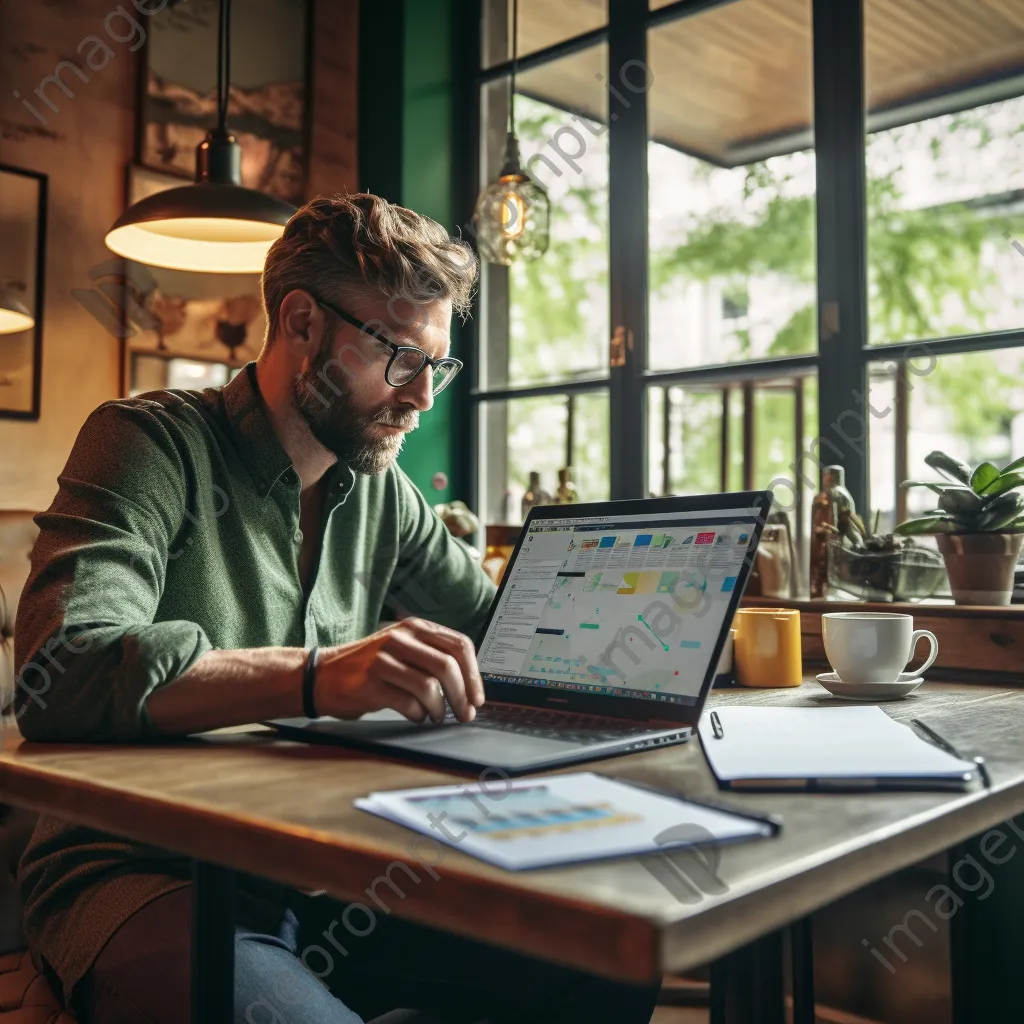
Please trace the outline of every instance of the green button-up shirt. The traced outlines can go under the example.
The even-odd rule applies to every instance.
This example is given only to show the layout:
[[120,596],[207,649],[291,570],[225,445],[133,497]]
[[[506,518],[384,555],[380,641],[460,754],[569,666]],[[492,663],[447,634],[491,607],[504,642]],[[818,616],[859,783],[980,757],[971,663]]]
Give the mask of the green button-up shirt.
[[[208,650],[340,644],[367,635],[384,619],[414,613],[476,636],[495,587],[397,466],[370,478],[338,463],[328,472],[319,559],[307,597],[300,582],[299,480],[268,419],[251,362],[226,387],[199,392],[171,390],[106,403],[91,414],[78,437],[50,508],[35,518],[41,530],[17,616],[16,660],[20,668],[16,706],[23,735],[37,741],[140,741],[154,737],[145,709],[150,692],[176,679]],[[42,818],[20,867],[29,942],[54,966],[69,991],[116,928],[146,901],[185,882],[188,868],[183,859],[50,818]]]

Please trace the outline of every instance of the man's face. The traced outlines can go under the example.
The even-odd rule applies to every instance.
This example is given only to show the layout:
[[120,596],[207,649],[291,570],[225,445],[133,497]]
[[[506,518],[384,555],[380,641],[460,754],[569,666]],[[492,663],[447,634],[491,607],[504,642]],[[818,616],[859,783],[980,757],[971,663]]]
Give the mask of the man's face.
[[[294,382],[295,403],[317,440],[355,471],[370,475],[380,474],[395,462],[406,433],[418,427],[419,413],[429,410],[433,404],[432,376],[427,367],[407,385],[396,388],[387,383],[384,375],[392,349],[324,309],[327,330],[314,364]],[[448,355],[452,305],[447,299],[416,307],[406,302],[391,302],[382,299],[333,303],[399,345],[416,346],[433,359]]]

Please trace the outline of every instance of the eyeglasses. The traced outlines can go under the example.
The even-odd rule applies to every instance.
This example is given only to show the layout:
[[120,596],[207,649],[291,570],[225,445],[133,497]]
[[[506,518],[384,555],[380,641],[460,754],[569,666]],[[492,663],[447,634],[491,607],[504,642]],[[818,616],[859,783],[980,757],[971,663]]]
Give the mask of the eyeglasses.
[[390,349],[391,354],[384,373],[386,384],[397,389],[412,382],[426,366],[430,366],[432,381],[432,395],[436,395],[445,389],[463,367],[463,362],[453,357],[432,358],[421,349],[413,346],[395,344],[380,331],[371,327],[362,321],[330,303],[315,297],[318,304]]

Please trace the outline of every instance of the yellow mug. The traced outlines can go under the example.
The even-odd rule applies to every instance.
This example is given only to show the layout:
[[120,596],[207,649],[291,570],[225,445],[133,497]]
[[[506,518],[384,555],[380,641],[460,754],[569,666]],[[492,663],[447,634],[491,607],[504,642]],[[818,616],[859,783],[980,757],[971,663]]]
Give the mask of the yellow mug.
[[734,661],[737,683],[750,687],[799,687],[803,680],[800,612],[795,609],[771,608],[740,608],[735,615]]

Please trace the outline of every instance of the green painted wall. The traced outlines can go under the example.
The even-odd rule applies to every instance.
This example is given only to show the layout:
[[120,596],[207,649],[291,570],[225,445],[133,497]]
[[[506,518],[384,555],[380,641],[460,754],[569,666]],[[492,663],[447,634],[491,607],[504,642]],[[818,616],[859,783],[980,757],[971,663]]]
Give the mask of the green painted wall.
[[[359,136],[359,186],[433,218],[453,233],[456,225],[452,204],[457,170],[453,119],[457,60],[455,41],[461,28],[453,22],[460,0],[362,0],[360,7]],[[467,496],[465,447],[460,441],[467,433],[468,372],[463,374],[437,399],[432,410],[421,418],[421,427],[408,437],[399,463],[432,504]],[[445,472],[450,484],[438,492],[431,483],[437,472]],[[458,322],[452,331],[452,353],[461,355]]]
[[[402,204],[438,221],[450,231],[453,227],[452,201],[454,173],[453,134],[453,0],[405,0],[403,119],[402,124]],[[422,417],[420,428],[409,436],[399,463],[432,503],[461,496],[461,482],[455,464],[455,403],[464,400],[463,380],[459,380],[435,400],[434,408]],[[436,472],[444,472],[449,479],[449,486],[441,491],[434,490],[431,481]],[[453,354],[458,354],[457,326],[453,331]]]

